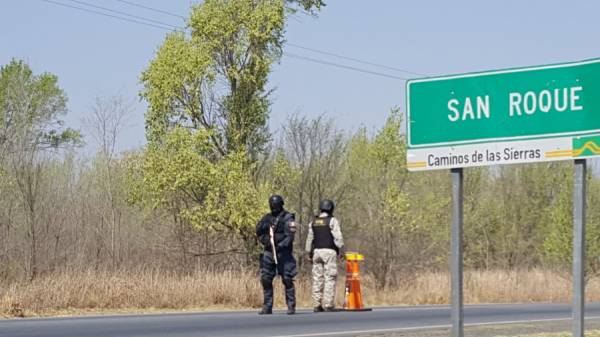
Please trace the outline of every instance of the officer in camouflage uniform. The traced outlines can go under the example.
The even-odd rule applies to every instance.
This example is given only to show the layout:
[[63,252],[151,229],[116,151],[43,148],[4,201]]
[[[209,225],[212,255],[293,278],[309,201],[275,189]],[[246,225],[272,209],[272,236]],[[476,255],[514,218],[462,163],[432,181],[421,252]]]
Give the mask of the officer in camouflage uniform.
[[[294,235],[296,231],[296,226],[294,222],[294,214],[288,212],[283,208],[284,204],[283,198],[278,195],[274,195],[269,198],[269,205],[272,212],[265,215],[258,223],[256,229],[256,233],[264,248],[260,258],[261,284],[263,288],[264,299],[262,309],[258,314],[272,314],[273,300],[273,280],[276,275],[281,275],[285,290],[286,303],[288,308],[287,314],[294,314],[296,304],[294,282],[294,278],[297,274],[296,260],[293,255],[293,247]],[[272,253],[275,249],[275,255]]]
[[333,201],[325,199],[320,202],[320,214],[310,223],[305,247],[306,255],[313,264],[312,273],[313,280],[312,287],[312,293],[314,312],[330,311],[334,311],[335,307],[335,289],[337,277],[337,264],[338,256],[343,256],[344,246],[340,223],[333,215],[335,205]]

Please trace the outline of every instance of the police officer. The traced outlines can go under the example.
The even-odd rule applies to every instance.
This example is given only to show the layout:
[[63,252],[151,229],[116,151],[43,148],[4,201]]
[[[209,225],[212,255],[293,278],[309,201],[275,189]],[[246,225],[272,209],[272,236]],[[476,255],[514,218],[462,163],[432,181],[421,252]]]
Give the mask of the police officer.
[[280,275],[285,288],[285,296],[288,309],[287,314],[294,314],[296,304],[294,282],[294,278],[297,274],[296,260],[293,255],[293,248],[294,234],[296,231],[296,226],[294,222],[294,214],[288,212],[283,208],[284,204],[283,198],[278,195],[274,195],[269,198],[269,204],[271,212],[265,215],[256,226],[256,233],[264,248],[260,258],[261,282],[263,289],[264,298],[262,310],[258,314],[272,314],[273,300],[273,280],[276,275]]
[[319,207],[320,213],[309,225],[308,234],[305,247],[306,255],[313,264],[312,271],[313,282],[312,285],[312,293],[314,312],[330,311],[334,311],[335,307],[335,289],[337,277],[337,263],[338,255],[343,257],[344,249],[344,244],[340,224],[337,218],[332,215],[335,207],[333,201],[326,199],[321,201]]

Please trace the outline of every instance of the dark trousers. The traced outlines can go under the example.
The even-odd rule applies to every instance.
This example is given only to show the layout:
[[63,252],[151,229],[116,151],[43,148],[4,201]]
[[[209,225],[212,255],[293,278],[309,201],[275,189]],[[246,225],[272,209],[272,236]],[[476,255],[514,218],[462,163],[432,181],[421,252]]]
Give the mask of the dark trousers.
[[285,295],[288,308],[295,308],[296,304],[294,281],[294,278],[297,274],[296,261],[292,254],[284,252],[278,255],[278,264],[275,264],[272,253],[268,251],[264,251],[260,258],[261,274],[261,282],[264,296],[263,307],[271,309],[273,306],[273,280],[276,275],[280,275],[285,289]]

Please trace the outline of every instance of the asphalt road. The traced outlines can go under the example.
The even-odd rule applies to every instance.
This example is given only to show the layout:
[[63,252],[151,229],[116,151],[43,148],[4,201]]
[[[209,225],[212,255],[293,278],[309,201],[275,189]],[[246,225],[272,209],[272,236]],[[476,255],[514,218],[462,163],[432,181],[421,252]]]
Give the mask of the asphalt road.
[[[294,337],[307,336],[351,336],[426,328],[436,328],[448,326],[450,319],[450,310],[448,306],[414,306],[404,307],[375,308],[372,312],[340,312],[315,314],[301,309],[296,315],[288,316],[282,311],[276,311],[272,316],[260,316],[255,312],[227,312],[133,315],[60,318],[22,319],[0,320],[0,336],[5,337],[115,337],[119,336],[136,337],[157,337],[170,336],[174,337],[225,336],[229,337],[242,336],[259,336],[263,337],[276,336]],[[569,304],[504,304],[500,305],[474,305],[465,307],[465,325],[495,323],[534,321],[550,321],[570,318],[571,313]],[[586,318],[600,318],[600,303],[587,303]]]

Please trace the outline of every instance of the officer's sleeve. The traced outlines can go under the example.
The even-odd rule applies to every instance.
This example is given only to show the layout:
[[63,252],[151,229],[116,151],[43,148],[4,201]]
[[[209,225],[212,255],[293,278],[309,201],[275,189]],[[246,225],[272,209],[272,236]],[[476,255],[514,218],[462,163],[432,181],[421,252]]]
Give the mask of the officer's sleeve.
[[305,245],[305,251],[306,253],[310,253],[312,252],[312,248],[313,240],[314,236],[312,228],[312,221],[308,226],[308,232]]
[[339,221],[335,217],[331,220],[330,224],[331,232],[334,239],[334,242],[336,246],[340,249],[344,246],[343,235],[342,237],[341,227]]
[[264,220],[266,219],[264,217],[257,223],[256,228],[256,235],[260,237],[261,236],[265,234],[268,234],[268,222]]
[[295,218],[293,214],[288,214],[285,222],[284,229],[284,239],[280,241],[277,245],[277,248],[291,248],[293,244],[294,236],[296,229],[294,219]]
[[263,246],[270,246],[269,226],[268,221],[266,221],[264,217],[258,223],[256,227],[256,234],[259,240]]

